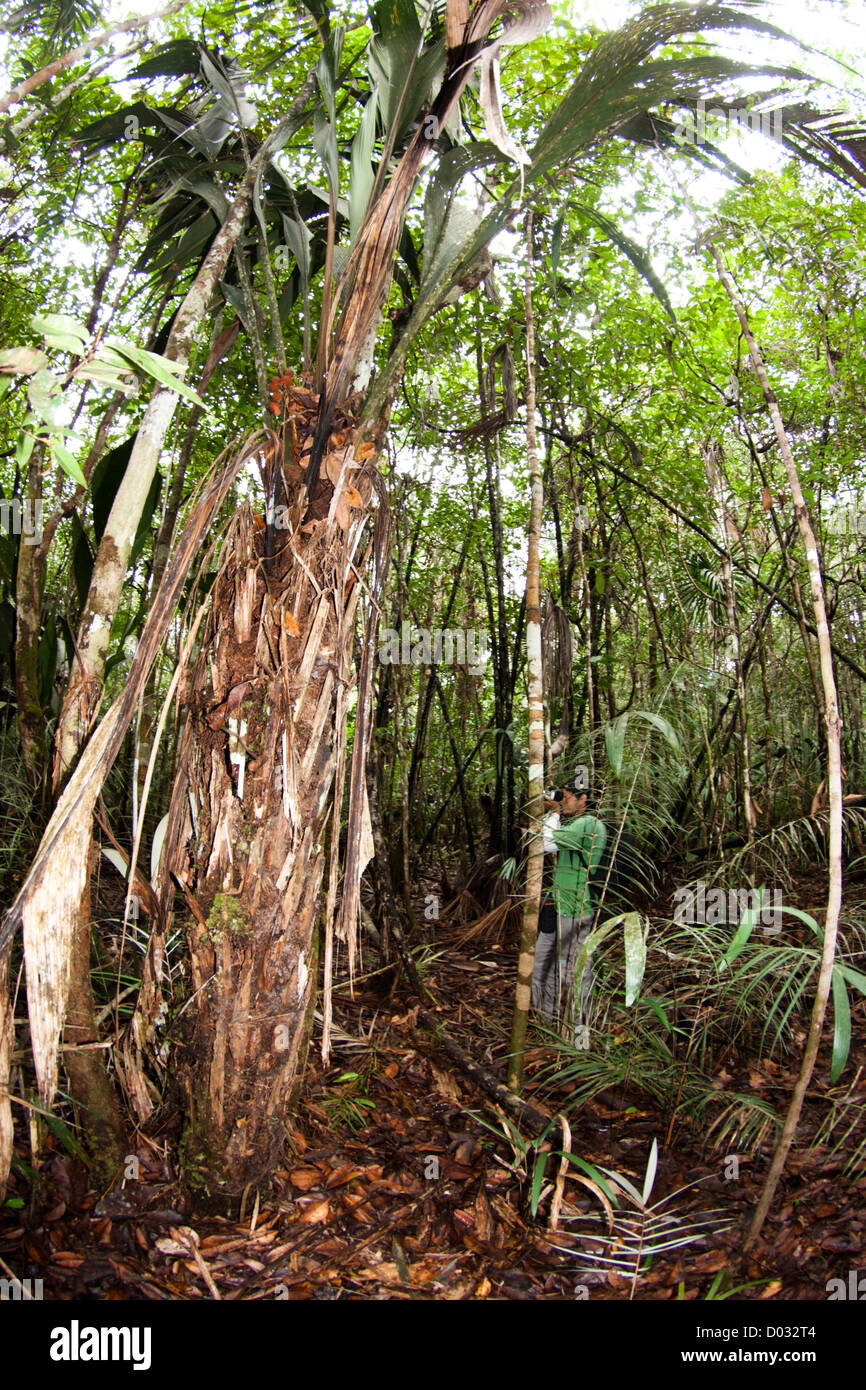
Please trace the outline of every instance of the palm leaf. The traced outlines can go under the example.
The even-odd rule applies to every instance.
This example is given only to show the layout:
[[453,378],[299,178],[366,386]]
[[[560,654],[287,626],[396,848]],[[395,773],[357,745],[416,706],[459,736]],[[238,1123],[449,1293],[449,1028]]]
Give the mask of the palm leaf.
[[[495,234],[503,228],[524,192],[578,155],[587,155],[599,143],[613,137],[646,139],[647,112],[674,103],[681,107],[712,97],[717,87],[734,79],[768,75],[787,83],[807,77],[802,68],[764,64],[758,67],[696,49],[695,40],[704,40],[706,33],[748,30],[783,39],[790,38],[776,26],[750,13],[724,5],[707,3],[695,5],[660,5],[646,11],[617,31],[602,36],[538,138],[531,152],[531,161],[511,183],[474,233],[438,268],[439,274],[418,296],[410,320],[366,404],[364,417],[373,419],[382,408],[392,381],[401,370],[409,349],[441,298],[442,286],[466,271]],[[678,150],[673,121],[654,114],[655,142]],[[676,40],[693,41],[675,56],[657,56],[657,50]],[[684,155],[707,161],[697,146],[683,146]],[[648,268],[633,246],[629,256],[644,274]],[[613,225],[595,222],[609,236]],[[495,148],[490,160],[503,158]]]

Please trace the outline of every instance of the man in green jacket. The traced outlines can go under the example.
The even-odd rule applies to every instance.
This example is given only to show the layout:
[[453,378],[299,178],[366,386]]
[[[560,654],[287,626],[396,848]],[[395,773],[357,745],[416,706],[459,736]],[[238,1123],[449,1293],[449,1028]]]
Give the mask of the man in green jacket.
[[[553,881],[553,895],[557,911],[557,930],[539,932],[534,964],[531,1000],[533,1007],[552,1020],[559,1016],[563,993],[572,983],[577,956],[591,929],[597,905],[589,881],[591,872],[600,863],[607,837],[606,827],[589,809],[590,799],[587,790],[564,788],[561,800],[545,798],[545,811],[559,814],[567,822],[559,827],[556,815],[546,818],[545,849],[557,855]],[[579,992],[580,1028],[584,1023],[592,977],[591,963],[588,962],[582,974]]]

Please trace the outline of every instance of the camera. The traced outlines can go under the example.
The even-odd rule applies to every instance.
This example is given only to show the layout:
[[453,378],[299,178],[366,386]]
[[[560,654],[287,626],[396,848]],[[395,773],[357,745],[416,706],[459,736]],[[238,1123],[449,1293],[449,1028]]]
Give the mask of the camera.
[[545,797],[550,800],[561,802],[564,796],[564,791],[560,788],[553,788],[545,791]]

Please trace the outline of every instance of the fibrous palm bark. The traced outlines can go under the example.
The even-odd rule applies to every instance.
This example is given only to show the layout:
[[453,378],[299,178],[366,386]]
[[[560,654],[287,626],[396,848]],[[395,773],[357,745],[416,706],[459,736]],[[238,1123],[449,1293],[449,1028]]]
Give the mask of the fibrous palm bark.
[[[289,469],[284,513],[290,525],[277,531],[272,562],[266,556],[266,525],[247,508],[234,518],[226,539],[209,623],[185,697],[187,718],[166,838],[166,859],[187,900],[192,993],[179,1069],[186,1121],[183,1155],[187,1184],[201,1196],[231,1201],[272,1168],[284,1137],[282,1120],[308,1044],[318,953],[316,932],[329,805],[340,755],[347,692],[351,685],[355,610],[361,588],[356,579],[387,528],[387,507],[380,508],[364,555],[359,554],[374,486],[373,465],[357,461],[351,420],[338,413],[309,522],[300,524],[303,489],[297,464]],[[301,454],[318,403],[309,392],[293,389],[287,405]],[[270,464],[283,453],[282,439],[271,437]],[[165,878],[164,900],[174,891]],[[370,582],[379,586],[375,563]]]

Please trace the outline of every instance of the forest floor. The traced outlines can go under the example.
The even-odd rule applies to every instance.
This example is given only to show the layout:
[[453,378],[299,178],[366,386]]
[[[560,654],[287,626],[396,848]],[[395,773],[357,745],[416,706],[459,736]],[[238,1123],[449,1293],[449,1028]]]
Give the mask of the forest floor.
[[[288,1158],[269,1191],[248,1202],[241,1220],[197,1216],[183,1204],[171,1138],[155,1133],[137,1142],[138,1176],[97,1193],[60,1127],[35,1156],[21,1143],[5,1210],[0,1208],[0,1277],[42,1278],[44,1299],[330,1299],[701,1300],[734,1286],[733,1299],[826,1300],[828,1279],[844,1279],[862,1258],[866,1220],[866,1170],[862,1155],[866,1020],[862,1001],[853,1009],[850,1079],[858,1122],[839,1153],[810,1146],[828,1109],[829,1049],[823,1046],[799,1133],[762,1238],[745,1262],[739,1253],[767,1166],[769,1147],[742,1158],[735,1178],[725,1152],[708,1150],[703,1136],[627,1085],[609,1088],[569,1113],[572,1152],[595,1169],[616,1170],[641,1189],[654,1137],[659,1143],[658,1167],[650,1199],[656,1219],[670,1212],[669,1235],[702,1221],[698,1242],[642,1260],[639,1274],[624,1253],[638,1230],[623,1203],[608,1213],[589,1170],[570,1165],[557,1230],[549,1230],[550,1184],[560,1160],[547,1162],[537,1215],[530,1214],[537,1151],[522,1155],[485,1099],[417,1023],[417,1003],[401,987],[384,1002],[361,984],[352,999],[343,985],[336,990],[334,1051],[327,1067],[313,1053],[303,1100],[291,1126]],[[503,1077],[513,991],[513,949],[496,940],[462,942],[453,930],[425,966],[424,982],[443,1030],[486,1068]],[[796,1057],[781,1062],[728,1057],[724,1081],[733,1091],[757,1091],[783,1113],[796,1075]],[[538,1089],[538,1079],[557,1055],[536,1036],[527,1055],[526,1097],[552,1114],[569,1097]],[[592,1251],[617,1263],[600,1266]]]

